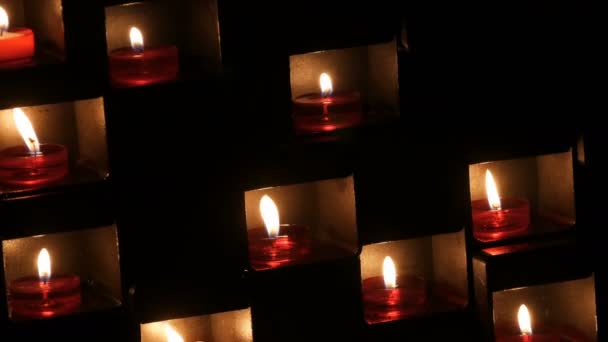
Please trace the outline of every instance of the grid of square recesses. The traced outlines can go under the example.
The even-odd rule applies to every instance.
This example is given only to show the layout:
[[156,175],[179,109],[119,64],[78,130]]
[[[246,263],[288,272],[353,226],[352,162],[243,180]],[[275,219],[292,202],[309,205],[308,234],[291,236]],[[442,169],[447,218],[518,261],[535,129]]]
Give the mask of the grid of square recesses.
[[[155,0],[142,2],[126,2],[105,7],[106,42],[108,56],[123,48],[131,49],[130,29],[134,27],[138,28],[143,38],[144,52],[173,47],[177,49],[179,57],[179,78],[190,78],[219,71],[221,61],[220,52],[218,8],[216,0],[190,0],[184,1]],[[158,68],[160,63],[157,59],[154,63],[148,61],[149,67]]]
[[[339,178],[246,191],[244,195],[247,225],[250,263],[253,268],[258,270],[291,264],[310,263],[355,255],[358,251],[358,244],[353,177],[349,176],[343,178]],[[263,196],[268,196],[277,205],[280,223],[279,237],[285,236],[288,244],[292,242],[295,247],[287,247],[285,253],[267,258],[269,254],[261,249],[268,247],[270,242],[271,255],[275,249],[281,250],[281,246],[272,246],[260,208],[260,203]]]
[[[314,52],[290,56],[290,78],[294,121],[296,132],[304,134],[330,131],[362,124],[391,121],[399,118],[399,93],[397,51],[395,40],[385,43],[332,50]],[[323,100],[321,78],[322,73],[328,74],[333,91],[325,93],[326,97]],[[324,113],[324,102],[326,101],[327,119],[319,121]]]
[[[440,312],[457,311],[466,307],[468,300],[468,278],[464,229],[458,232],[394,241],[364,245],[360,257],[365,319],[368,324],[373,324],[390,321],[407,319],[413,317],[430,315]],[[402,292],[396,297],[401,297],[402,303],[391,307],[387,304],[389,300],[381,302],[374,299],[374,292],[386,292],[384,280],[385,273],[390,274],[390,270],[384,270],[384,263],[387,256],[393,261],[396,273],[396,288]]]
[[[94,311],[107,310],[121,306],[122,302],[121,280],[117,232],[116,225],[76,231],[34,236],[2,241],[2,248],[6,294],[9,305],[9,315],[12,320],[24,320],[44,318]],[[45,284],[40,276],[47,266],[41,260],[42,249],[46,249],[50,260],[50,280]]]
[[[43,185],[47,187],[87,183],[103,180],[108,173],[106,130],[103,99],[98,98],[20,108],[28,118],[41,144],[49,143],[62,145],[68,150],[69,166],[68,175],[62,179],[51,184]],[[0,126],[2,130],[0,137],[0,152],[14,146],[25,146],[24,141],[19,132],[13,117],[13,108],[8,109],[0,109]],[[28,186],[0,185],[0,194],[19,194],[32,188]]]
[[0,5],[7,13],[9,20],[9,31],[19,28],[27,28],[33,30],[35,41],[35,54],[34,63],[29,63],[24,66],[32,66],[38,64],[58,63],[65,61],[65,44],[62,0],[1,0]]
[[249,308],[240,310],[216,313],[207,315],[198,316],[174,319],[158,322],[144,323],[140,326],[142,342],[188,341],[229,342],[245,342],[252,341],[252,336],[251,313]]
[[[573,228],[576,222],[574,173],[573,168],[573,155],[571,151],[515,159],[494,161],[469,165],[470,192],[473,210],[472,211],[473,235],[477,241],[488,242],[524,236],[540,235],[558,232]],[[486,181],[488,170],[494,180],[502,206],[500,210],[490,210]],[[497,228],[493,228],[494,223]]]

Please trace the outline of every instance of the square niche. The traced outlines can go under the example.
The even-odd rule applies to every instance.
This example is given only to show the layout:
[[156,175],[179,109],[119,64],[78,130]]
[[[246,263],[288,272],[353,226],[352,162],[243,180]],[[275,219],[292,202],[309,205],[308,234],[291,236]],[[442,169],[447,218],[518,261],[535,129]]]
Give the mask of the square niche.
[[169,82],[196,77],[202,74],[214,74],[219,72],[221,64],[218,11],[217,0],[157,0],[141,2],[127,2],[105,8],[107,49],[109,61],[110,82],[115,87],[130,87]]
[[480,316],[481,330],[486,337],[501,341],[511,341],[522,339],[522,335],[533,335],[532,340],[597,341],[595,282],[588,255],[574,239],[555,239],[542,241],[505,245],[483,249],[474,256],[472,262],[477,311]]
[[107,310],[121,306],[122,302],[118,242],[116,225],[77,231],[35,236],[2,241],[3,258],[9,314],[12,321],[39,319],[94,311]]
[[472,226],[474,239],[483,243],[525,236],[553,233],[573,228],[576,222],[575,197],[575,183],[573,167],[573,155],[571,150],[566,152],[533,156],[524,158],[494,161],[469,165],[469,173],[472,214]]
[[355,255],[358,251],[358,243],[355,202],[353,176],[331,179],[245,191],[245,204],[250,264],[255,271],[302,263],[311,263]]
[[494,333],[497,341],[510,341],[513,337],[528,333],[529,327],[533,336],[544,336],[548,339],[571,341],[597,341],[595,287],[594,276],[581,279],[531,286],[493,292],[492,296],[494,324]]
[[386,43],[332,50],[320,51],[290,56],[290,77],[294,125],[297,134],[311,134],[334,131],[339,129],[382,122],[390,122],[399,118],[399,89],[396,41]]
[[94,182],[104,180],[108,174],[108,164],[104,107],[102,98],[90,99],[36,106],[0,109],[0,183],[0,194],[17,195],[36,189]]
[[407,319],[419,316],[425,316],[440,312],[458,311],[464,309],[468,303],[468,278],[464,230],[459,232],[402,240],[364,245],[360,256],[364,311],[366,323],[373,324]]

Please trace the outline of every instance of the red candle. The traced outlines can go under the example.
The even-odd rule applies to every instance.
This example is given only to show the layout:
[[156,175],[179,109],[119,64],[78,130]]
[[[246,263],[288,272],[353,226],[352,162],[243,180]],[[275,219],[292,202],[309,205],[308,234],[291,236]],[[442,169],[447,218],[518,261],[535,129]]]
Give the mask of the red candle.
[[476,239],[484,242],[497,240],[511,237],[523,234],[528,230],[530,219],[530,214],[529,203],[527,199],[513,198],[500,199],[495,182],[490,170],[486,170],[486,185],[487,199],[478,200],[472,201],[473,234]]
[[27,28],[16,28],[9,31],[9,20],[7,12],[0,6],[0,69],[7,69],[21,67],[30,64],[34,55],[35,47],[34,38],[34,34],[32,30]]
[[360,96],[359,92],[341,93],[333,94],[333,88],[331,78],[325,73],[320,75],[321,94],[308,94],[297,97],[294,101],[294,122],[297,133],[313,133],[326,132],[353,126],[360,124],[362,120],[362,108]]
[[383,277],[378,276],[365,279],[362,285],[364,309],[365,320],[370,324],[403,319],[424,312],[426,305],[427,292],[426,287],[426,282],[422,277],[410,275],[405,275],[397,276],[395,266],[393,260],[388,256],[384,259],[383,268]]
[[68,314],[78,310],[81,304],[80,285],[80,278],[75,275],[51,276],[51,268],[50,257],[47,250],[44,247],[40,252],[38,258],[38,277],[32,276],[20,278],[10,283],[9,290],[9,301],[12,319],[36,319]]
[[577,334],[575,334],[565,332],[545,330],[543,333],[533,333],[530,314],[526,305],[522,304],[518,311],[518,321],[521,334],[515,335],[509,335],[501,333],[497,333],[496,340],[498,342],[583,342],[587,339]]
[[40,144],[31,123],[23,111],[19,107],[13,110],[13,117],[16,125],[25,143],[25,146],[14,146],[0,151],[0,184],[12,186],[39,186],[51,183],[60,180],[68,174],[68,154],[66,146],[55,144]]
[[109,56],[109,65],[111,82],[116,87],[125,87],[140,86],[157,83],[172,81],[176,79],[179,71],[178,50],[175,46],[164,46],[144,49],[143,37],[140,31],[136,27],[132,27],[130,31],[131,47],[125,47],[112,51]]
[[310,241],[308,228],[300,225],[284,224],[279,224],[279,216],[278,209],[272,199],[265,194],[260,201],[260,209],[266,228],[259,227],[248,230],[249,252],[249,258],[251,266],[256,270],[270,269],[295,263],[300,262],[306,258],[310,251]]

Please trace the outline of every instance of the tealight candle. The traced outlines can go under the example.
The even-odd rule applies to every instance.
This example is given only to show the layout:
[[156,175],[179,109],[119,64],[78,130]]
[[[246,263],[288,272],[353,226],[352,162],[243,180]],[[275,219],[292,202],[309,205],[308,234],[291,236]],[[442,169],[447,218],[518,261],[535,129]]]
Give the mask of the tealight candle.
[[37,259],[38,272],[38,276],[31,276],[20,278],[10,283],[9,290],[9,300],[12,319],[36,319],[68,314],[78,310],[81,304],[80,283],[80,278],[75,275],[55,275],[51,276],[51,261],[47,248],[42,248]]
[[476,239],[483,242],[492,241],[520,235],[528,230],[530,219],[530,211],[528,199],[514,198],[500,198],[495,181],[491,172],[486,169],[486,187],[487,199],[476,200],[471,203],[472,208],[473,234]]
[[383,263],[383,276],[378,276],[364,279],[362,286],[365,318],[367,322],[371,324],[402,319],[424,312],[426,305],[427,292],[425,280],[421,277],[413,275],[397,275],[394,262],[390,256],[386,256]]
[[144,40],[141,31],[135,27],[131,27],[129,35],[130,35],[131,47],[126,47],[111,51],[109,58],[109,64],[111,83],[116,87],[125,87],[140,86],[157,83],[172,81],[176,79],[179,71],[178,50],[174,45],[149,48],[144,48]]
[[280,224],[278,208],[272,199],[265,194],[260,201],[260,211],[266,228],[258,227],[248,230],[249,250],[249,257],[251,266],[256,270],[260,270],[278,267],[301,261],[310,253],[310,239],[307,227],[299,225],[289,224]]
[[7,69],[25,66],[31,63],[34,55],[35,49],[34,34],[32,30],[28,28],[19,28],[9,29],[9,20],[8,13],[0,6],[0,69]]
[[68,152],[65,146],[57,144],[40,144],[34,129],[30,121],[23,111],[19,107],[13,110],[13,118],[16,126],[24,141],[24,146],[14,146],[0,151],[0,184],[24,187],[39,186],[58,181],[68,174]]
[[295,128],[297,133],[312,133],[327,132],[357,125],[361,123],[362,119],[362,112],[361,97],[358,92],[340,93],[333,94],[333,86],[331,78],[327,73],[320,74],[320,82],[321,94],[307,94],[300,96],[293,100],[294,110],[294,120]]

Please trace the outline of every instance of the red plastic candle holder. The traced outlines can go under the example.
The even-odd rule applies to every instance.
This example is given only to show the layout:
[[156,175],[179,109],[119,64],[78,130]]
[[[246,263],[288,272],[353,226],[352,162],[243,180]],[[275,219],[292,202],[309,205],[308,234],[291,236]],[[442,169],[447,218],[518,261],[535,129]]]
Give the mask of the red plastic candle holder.
[[33,58],[35,51],[34,32],[28,28],[15,28],[0,35],[0,69],[9,69],[22,67],[33,63]]
[[294,120],[295,128],[297,133],[316,133],[332,131],[358,125],[363,121],[361,98],[358,92],[350,93],[339,93],[335,95],[323,96],[319,94],[308,94],[297,97],[293,102],[294,110]]
[[109,56],[109,63],[111,82],[114,87],[131,87],[172,81],[176,80],[179,72],[178,49],[174,46],[162,46],[164,47],[151,48],[147,49],[142,52],[129,48],[123,48],[112,51]]
[[18,279],[10,283],[9,290],[9,300],[12,319],[37,319],[69,314],[78,310],[81,305],[80,278],[75,275],[65,275],[63,276],[54,276],[46,282],[42,282],[39,277],[31,276]]
[[310,253],[311,243],[307,226],[287,224],[282,224],[280,227],[280,235],[275,238],[269,238],[267,234],[266,228],[260,227],[248,230],[249,248],[249,258],[251,266],[256,270],[270,269],[291,264],[305,260]]
[[35,153],[30,152],[26,146],[16,146],[0,151],[0,183],[12,186],[24,186],[26,187],[43,185],[58,181],[67,175],[69,171],[68,162],[68,152],[65,146],[56,144],[40,144],[40,152]]
[[524,233],[528,230],[530,222],[530,208],[529,201],[525,199],[501,199],[501,209],[496,210],[490,209],[487,199],[472,201],[473,234],[476,239],[483,242],[493,241],[512,237],[520,235]]
[[426,310],[427,296],[426,282],[422,277],[409,275],[397,276],[397,287],[387,289],[385,286],[384,277],[378,276],[365,279],[362,284],[365,320],[370,324],[398,320],[413,316],[422,313]]

